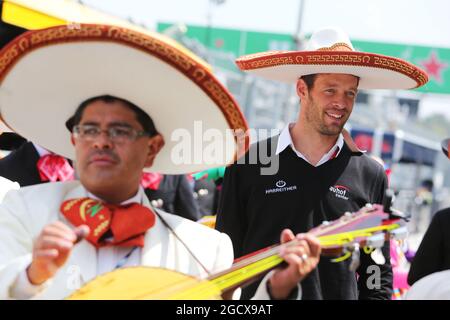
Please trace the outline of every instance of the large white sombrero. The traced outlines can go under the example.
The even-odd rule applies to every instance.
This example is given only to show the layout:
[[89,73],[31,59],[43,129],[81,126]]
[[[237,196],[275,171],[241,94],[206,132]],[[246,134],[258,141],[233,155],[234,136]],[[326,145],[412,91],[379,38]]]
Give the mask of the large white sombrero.
[[237,59],[236,63],[241,70],[272,80],[287,82],[296,82],[301,76],[320,73],[334,73],[351,74],[360,77],[359,89],[410,89],[420,87],[428,81],[428,76],[423,70],[401,59],[377,54],[355,51],[348,37],[342,30],[335,28],[327,28],[316,32],[311,37],[304,51],[271,51],[243,56]]
[[[82,25],[77,28],[61,26],[24,33],[9,44],[0,53],[0,112],[3,119],[15,132],[56,153],[74,159],[74,149],[70,142],[70,134],[64,124],[82,102],[89,98],[101,95],[110,95],[125,99],[137,105],[151,116],[159,133],[163,134],[166,144],[156,158],[151,171],[169,174],[193,172],[228,164],[234,160],[237,149],[237,142],[230,129],[247,129],[247,124],[235,100],[211,73],[205,65],[171,45],[159,39],[120,27],[101,25]],[[203,158],[200,154],[212,141],[202,141],[202,136],[208,129],[210,135],[204,139],[216,138],[215,142],[224,143],[222,156],[219,151],[216,158]],[[190,143],[191,151],[184,155],[180,164],[180,158],[174,159],[171,154],[182,141]],[[183,133],[190,134],[191,142],[180,138]],[[171,134],[178,134],[176,142]]]

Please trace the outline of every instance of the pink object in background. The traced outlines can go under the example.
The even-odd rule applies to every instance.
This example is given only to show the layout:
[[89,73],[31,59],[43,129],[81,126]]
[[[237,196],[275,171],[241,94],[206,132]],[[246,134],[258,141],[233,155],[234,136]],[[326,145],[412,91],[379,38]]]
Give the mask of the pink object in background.
[[150,188],[148,189],[157,190],[163,177],[163,175],[162,174],[150,172],[144,172],[142,175],[141,182],[141,186],[145,189]]
[[394,293],[399,292],[402,294],[399,296],[394,294],[393,299],[401,299],[401,295],[402,295],[410,288],[407,282],[408,270],[405,266],[406,259],[401,247],[396,242],[391,240],[390,245],[390,251],[391,259],[390,259],[393,271],[393,283]]

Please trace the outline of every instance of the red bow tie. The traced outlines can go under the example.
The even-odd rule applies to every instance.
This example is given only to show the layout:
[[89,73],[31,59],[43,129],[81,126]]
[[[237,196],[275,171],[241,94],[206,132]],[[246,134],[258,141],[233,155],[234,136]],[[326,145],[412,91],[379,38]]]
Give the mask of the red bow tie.
[[60,209],[63,215],[76,227],[84,224],[89,226],[90,232],[86,239],[96,247],[110,246],[114,245],[127,247],[130,246],[144,247],[144,236],[146,231],[154,225],[155,221],[155,215],[153,211],[146,207],[136,203],[123,206],[106,204],[100,201],[89,198],[69,199],[61,204]]
[[42,181],[49,181],[53,182],[58,181],[69,181],[74,179],[74,170],[69,163],[64,157],[58,155],[52,154],[48,154],[43,156],[38,160],[37,165],[38,170]]

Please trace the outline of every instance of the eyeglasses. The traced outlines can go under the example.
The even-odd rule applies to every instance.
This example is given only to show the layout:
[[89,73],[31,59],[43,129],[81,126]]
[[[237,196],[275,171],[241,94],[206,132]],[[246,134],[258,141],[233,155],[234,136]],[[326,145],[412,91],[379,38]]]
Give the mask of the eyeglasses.
[[96,125],[91,125],[87,124],[85,125],[77,125],[73,127],[73,133],[75,138],[84,140],[85,141],[91,142],[98,138],[102,132],[105,132],[111,141],[115,143],[125,143],[134,141],[143,136],[149,136],[149,133],[143,131],[139,131],[133,128],[124,126],[114,126],[107,129],[101,129]]

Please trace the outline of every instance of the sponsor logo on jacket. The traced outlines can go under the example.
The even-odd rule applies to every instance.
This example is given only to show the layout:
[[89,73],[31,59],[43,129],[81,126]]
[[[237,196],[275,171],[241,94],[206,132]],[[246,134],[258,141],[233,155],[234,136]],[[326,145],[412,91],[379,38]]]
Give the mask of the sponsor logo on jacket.
[[329,191],[335,195],[335,197],[345,200],[348,200],[349,198],[349,188],[345,186],[341,185],[336,185],[334,186],[330,186]]
[[278,180],[275,184],[275,188],[266,189],[265,192],[267,194],[277,193],[282,192],[286,192],[293,191],[297,190],[297,186],[293,185],[294,186],[288,186],[285,180]]

